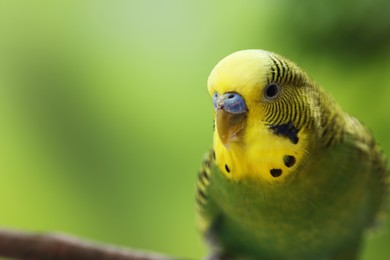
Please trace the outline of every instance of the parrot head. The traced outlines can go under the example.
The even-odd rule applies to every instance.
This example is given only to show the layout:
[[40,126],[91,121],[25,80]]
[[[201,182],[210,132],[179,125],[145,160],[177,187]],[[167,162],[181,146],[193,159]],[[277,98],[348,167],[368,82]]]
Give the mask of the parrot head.
[[233,180],[252,179],[271,181],[284,181],[300,165],[308,150],[308,131],[315,115],[312,96],[316,87],[303,71],[295,64],[275,54],[261,50],[246,50],[234,53],[221,60],[212,71],[208,80],[208,90],[213,102],[215,113],[214,149],[216,156],[216,163],[224,174]]

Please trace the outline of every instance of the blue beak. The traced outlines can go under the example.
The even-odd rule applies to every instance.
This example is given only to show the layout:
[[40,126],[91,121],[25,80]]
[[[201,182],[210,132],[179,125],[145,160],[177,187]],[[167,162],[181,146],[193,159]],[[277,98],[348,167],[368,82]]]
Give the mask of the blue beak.
[[216,126],[220,140],[227,148],[231,142],[238,142],[242,140],[242,134],[245,127],[246,119],[248,110],[245,102],[242,96],[236,93],[226,93],[220,96],[217,94],[213,96],[213,101],[216,112]]
[[215,109],[222,109],[229,113],[236,114],[244,113],[247,112],[247,108],[244,100],[242,96],[236,93],[226,93],[218,97],[218,93],[213,96],[213,101]]

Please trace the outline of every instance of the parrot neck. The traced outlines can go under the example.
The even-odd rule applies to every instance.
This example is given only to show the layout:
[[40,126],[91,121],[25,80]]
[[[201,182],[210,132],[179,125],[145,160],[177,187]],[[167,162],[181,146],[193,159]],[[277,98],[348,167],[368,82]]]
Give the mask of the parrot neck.
[[[295,137],[293,138],[287,134],[283,135],[262,122],[254,122],[248,121],[243,143],[231,142],[228,147],[224,146],[219,138],[218,133],[214,133],[214,150],[216,154],[216,163],[221,171],[228,178],[236,181],[245,180],[255,180],[261,182],[282,182],[299,166],[305,155],[308,141],[305,128],[295,132]],[[254,128],[252,125],[254,123],[258,124]]]

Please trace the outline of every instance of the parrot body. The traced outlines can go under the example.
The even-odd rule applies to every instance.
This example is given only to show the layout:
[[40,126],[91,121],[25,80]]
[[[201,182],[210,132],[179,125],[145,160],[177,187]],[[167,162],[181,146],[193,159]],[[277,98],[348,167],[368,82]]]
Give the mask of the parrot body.
[[387,173],[385,157],[369,131],[359,121],[342,111],[329,95],[312,81],[297,65],[278,55],[260,50],[247,50],[234,53],[219,62],[209,77],[208,90],[213,99],[215,111],[215,123],[213,147],[206,157],[198,177],[197,196],[198,226],[211,248],[211,259],[354,259],[358,257],[359,248],[366,231],[376,223],[383,213],[387,188]]

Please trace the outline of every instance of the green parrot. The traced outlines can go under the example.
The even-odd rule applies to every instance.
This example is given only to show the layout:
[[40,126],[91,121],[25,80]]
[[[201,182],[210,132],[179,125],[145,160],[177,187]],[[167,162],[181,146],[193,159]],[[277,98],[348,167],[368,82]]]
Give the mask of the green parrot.
[[383,219],[388,185],[388,174],[385,157],[369,130],[356,119],[344,112],[327,93],[309,78],[307,74],[294,63],[276,54],[262,50],[244,50],[232,54],[221,60],[212,71],[208,80],[208,92],[212,98],[215,112],[213,146],[205,158],[198,176],[196,201],[199,230],[210,247],[210,259],[358,259],[361,243],[367,231]]

